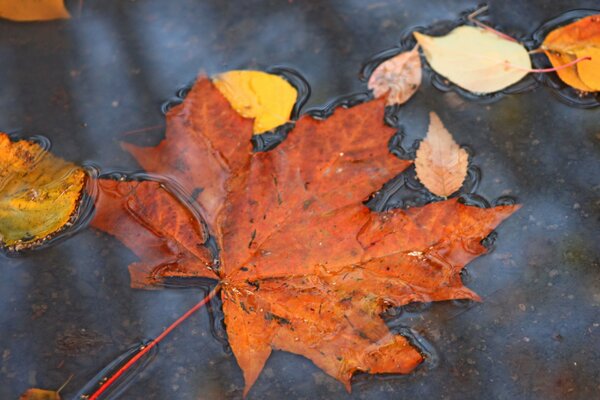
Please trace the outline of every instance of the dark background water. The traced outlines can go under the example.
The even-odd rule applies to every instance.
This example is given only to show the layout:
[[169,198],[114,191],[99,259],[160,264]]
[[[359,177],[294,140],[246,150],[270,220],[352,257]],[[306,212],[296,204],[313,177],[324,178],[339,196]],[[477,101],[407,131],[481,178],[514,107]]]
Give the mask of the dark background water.
[[[578,109],[563,104],[544,86],[520,95],[508,95],[491,104],[473,102],[452,91],[443,93],[431,86],[427,73],[420,91],[400,112],[401,122],[411,140],[424,136],[429,111],[437,112],[458,141],[476,150],[474,161],[484,172],[478,192],[489,199],[512,194],[525,206],[499,228],[494,252],[470,263],[465,281],[485,299],[482,304],[443,302],[413,313],[406,311],[394,322],[408,325],[434,345],[439,360],[407,376],[357,376],[351,396],[333,379],[302,357],[275,351],[248,398],[469,399],[596,399],[600,392],[600,263],[598,257],[600,202],[600,109]],[[136,162],[118,146],[121,132],[163,124],[159,106],[201,70],[210,74],[236,68],[262,68],[282,63],[300,70],[313,86],[309,106],[319,106],[338,96],[365,89],[357,77],[362,63],[375,53],[395,45],[407,27],[455,19],[459,13],[477,5],[474,1],[404,0],[382,1],[298,1],[84,0],[82,16],[66,21],[26,24],[0,21],[0,130],[25,134],[43,134],[52,140],[54,154],[79,163],[92,161],[105,169],[138,170]],[[154,336],[203,295],[201,289],[142,291],[130,290],[126,266],[136,257],[116,240],[89,229],[68,240],[21,258],[0,258],[0,399],[14,399],[28,387],[58,388],[72,372],[75,376],[63,393],[68,399],[109,362],[141,338]],[[128,399],[191,399],[240,398],[244,380],[233,356],[211,335],[208,314],[203,310],[178,329],[161,347],[159,355],[122,397]],[[598,7],[597,1],[491,1],[490,20],[512,35],[527,35],[546,20],[572,8]],[[78,1],[68,1],[74,11]]]

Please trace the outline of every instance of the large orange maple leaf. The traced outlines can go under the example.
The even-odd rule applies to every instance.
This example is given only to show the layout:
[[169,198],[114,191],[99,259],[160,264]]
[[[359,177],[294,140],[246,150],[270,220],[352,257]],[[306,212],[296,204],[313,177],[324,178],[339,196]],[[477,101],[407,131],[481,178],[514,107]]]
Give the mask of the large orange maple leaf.
[[207,232],[190,205],[183,204],[161,182],[101,180],[94,226],[119,238],[140,257],[140,262],[130,266],[134,287],[154,286],[169,277],[200,277],[218,279],[229,343],[243,372],[247,392],[255,382],[273,348],[303,355],[350,389],[351,376],[357,371],[372,373],[410,373],[424,358],[404,337],[390,333],[380,314],[387,308],[417,301],[437,301],[453,299],[480,299],[475,293],[463,286],[459,273],[465,264],[486,251],[480,242],[504,219],[516,210],[517,206],[502,206],[486,209],[464,205],[452,199],[416,208],[375,213],[362,202],[411,163],[389,154],[387,143],[394,130],[384,124],[384,100],[370,101],[348,109],[340,108],[324,121],[303,115],[283,143],[269,152],[251,152],[252,121],[239,116],[208,79],[200,77],[183,103],[168,112],[166,138],[154,149],[124,145],[147,171],[175,179],[187,193],[193,193],[200,212],[220,249],[220,263],[217,269],[205,246]]

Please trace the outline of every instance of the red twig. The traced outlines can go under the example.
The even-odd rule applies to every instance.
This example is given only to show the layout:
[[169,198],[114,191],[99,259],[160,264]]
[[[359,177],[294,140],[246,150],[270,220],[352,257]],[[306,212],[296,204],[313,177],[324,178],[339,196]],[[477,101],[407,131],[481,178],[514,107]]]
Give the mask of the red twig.
[[220,284],[211,290],[211,292],[198,303],[175,321],[146,346],[141,349],[137,354],[121,367],[96,390],[89,398],[89,400],[96,400],[110,387],[132,366],[147,353],[167,336],[171,332],[189,317],[205,305],[217,294],[220,289]]
[[516,66],[511,65],[509,64],[511,68],[512,68],[529,72],[534,73],[542,73],[555,72],[572,66],[582,61],[590,60],[593,58],[589,56],[585,56],[587,57],[582,57],[572,61],[566,64],[556,67],[541,69],[528,69]]
[[475,11],[469,15],[468,15],[467,19],[471,22],[484,29],[491,32],[504,39],[510,41],[515,42],[519,42],[510,36],[491,27],[475,19],[475,17],[488,10],[488,6],[486,5]]

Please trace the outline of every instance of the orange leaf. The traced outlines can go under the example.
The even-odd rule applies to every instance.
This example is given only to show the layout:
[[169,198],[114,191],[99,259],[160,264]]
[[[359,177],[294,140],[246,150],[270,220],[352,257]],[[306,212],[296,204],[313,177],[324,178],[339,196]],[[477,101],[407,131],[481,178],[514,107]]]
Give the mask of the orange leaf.
[[372,90],[376,99],[387,94],[387,105],[402,104],[408,101],[418,89],[421,83],[422,74],[421,67],[421,61],[417,46],[410,51],[401,53],[392,58],[381,63],[373,72],[368,83],[368,88]]
[[19,400],[61,400],[59,393],[60,392],[47,390],[32,388],[34,389],[29,389],[24,393],[20,396]]
[[[383,124],[385,104],[383,98],[347,109],[339,108],[325,121],[303,115],[285,141],[269,152],[252,152],[248,141],[252,136],[252,120],[240,117],[208,79],[200,78],[183,103],[168,112],[166,139],[155,148],[125,146],[148,171],[174,177],[190,193],[203,189],[196,199],[221,251],[219,271],[210,272],[201,256],[186,256],[192,245],[184,245],[184,218],[166,216],[176,205],[157,196],[155,188],[143,188],[147,183],[100,181],[100,185],[120,193],[104,204],[101,195],[93,225],[118,237],[141,258],[150,279],[136,281],[150,285],[160,283],[165,257],[189,261],[190,276],[211,276],[219,280],[229,343],[244,375],[246,394],[258,377],[273,348],[304,355],[350,390],[351,376],[357,371],[372,373],[410,373],[424,358],[404,337],[391,333],[379,314],[391,307],[418,301],[438,301],[452,299],[480,299],[462,284],[460,273],[464,265],[485,251],[480,241],[518,206],[506,206],[484,209],[461,204],[454,200],[433,203],[423,207],[375,214],[362,203],[369,195],[411,164],[390,154],[386,145],[394,129]],[[131,199],[142,204],[132,208],[152,210],[143,217],[131,217]],[[204,236],[196,233],[191,241],[199,249]],[[149,245],[163,241],[168,248]],[[116,213],[113,204],[123,204]],[[154,256],[145,256],[145,246]]]
[[468,160],[468,155],[466,151],[458,146],[450,134],[445,128],[436,113],[430,112],[430,124],[426,138],[422,141],[417,151],[415,161],[416,173],[418,178],[428,190],[438,196],[447,197],[459,189],[462,185],[467,174]]
[[0,18],[23,22],[52,20],[59,19],[66,19],[70,18],[70,14],[65,7],[64,0],[0,0]]
[[555,29],[547,35],[541,47],[554,67],[559,67],[573,61],[578,58],[590,56],[591,60],[581,61],[576,65],[556,71],[558,75],[566,84],[583,91],[600,91],[600,45],[600,14],[586,17],[568,25]]
[[159,182],[147,181],[117,181],[109,179],[101,179],[96,182],[98,186],[98,197],[96,201],[96,213],[93,220],[93,226],[109,232],[120,240],[139,256],[140,261],[129,265],[132,287],[146,287],[160,283],[166,278],[183,276],[190,277],[214,277],[214,273],[210,268],[212,257],[209,251],[203,246],[207,239],[207,234],[199,218]]

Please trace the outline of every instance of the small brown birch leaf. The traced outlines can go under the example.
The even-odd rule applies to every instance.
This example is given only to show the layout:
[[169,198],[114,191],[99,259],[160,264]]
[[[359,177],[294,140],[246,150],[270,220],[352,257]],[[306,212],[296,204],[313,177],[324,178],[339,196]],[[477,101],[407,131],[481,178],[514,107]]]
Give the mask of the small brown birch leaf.
[[410,51],[401,53],[385,61],[376,68],[369,79],[368,84],[368,88],[372,90],[376,99],[387,94],[387,104],[390,105],[402,104],[406,102],[413,96],[420,86],[422,77],[422,69],[420,56],[417,45]]
[[416,153],[415,165],[417,177],[429,191],[438,196],[447,197],[459,189],[462,185],[467,174],[468,160],[468,155],[466,151],[458,146],[451,135],[443,125],[436,113],[430,112],[430,123],[426,137],[421,143]]

